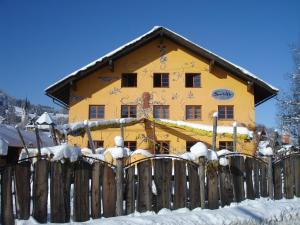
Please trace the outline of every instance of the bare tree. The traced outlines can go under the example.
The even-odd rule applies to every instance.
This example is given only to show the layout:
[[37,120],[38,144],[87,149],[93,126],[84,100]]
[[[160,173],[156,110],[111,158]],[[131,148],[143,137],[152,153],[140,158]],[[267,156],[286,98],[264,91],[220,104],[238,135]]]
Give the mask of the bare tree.
[[280,126],[283,132],[288,132],[296,143],[294,143],[300,145],[300,44],[292,47],[292,53],[295,67],[292,73],[288,74],[287,77],[289,81],[289,89],[285,92],[281,93],[278,99],[278,106],[279,110],[278,117],[279,115]]

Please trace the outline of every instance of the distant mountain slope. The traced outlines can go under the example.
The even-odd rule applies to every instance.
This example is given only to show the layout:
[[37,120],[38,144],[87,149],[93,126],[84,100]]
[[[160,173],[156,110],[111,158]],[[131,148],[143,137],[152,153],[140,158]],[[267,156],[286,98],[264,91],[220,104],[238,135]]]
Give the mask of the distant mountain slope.
[[64,109],[58,110],[52,107],[44,105],[37,104],[37,105],[33,104],[29,101],[25,99],[18,99],[9,95],[3,91],[1,89],[0,91],[0,123],[8,124],[13,125],[20,123],[23,113],[25,107],[27,109],[26,110],[29,115],[29,119],[33,119],[39,116],[44,112],[48,112],[58,124],[67,123],[68,114],[67,110]]

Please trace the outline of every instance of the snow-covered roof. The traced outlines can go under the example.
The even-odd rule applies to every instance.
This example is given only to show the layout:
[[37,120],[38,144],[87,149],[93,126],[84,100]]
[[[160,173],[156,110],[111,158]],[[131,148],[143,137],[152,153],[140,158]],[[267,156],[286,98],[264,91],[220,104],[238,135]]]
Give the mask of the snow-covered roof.
[[[158,26],[154,26],[151,30],[131,41],[108,53],[97,59],[85,66],[79,69],[64,77],[60,80],[51,85],[45,89],[46,94],[54,99],[60,101],[63,105],[68,105],[68,100],[69,98],[65,96],[65,93],[62,93],[61,88],[64,87],[74,80],[86,75],[96,67],[98,68],[101,66],[108,65],[111,61],[120,57],[125,53],[131,51],[135,49],[142,44],[148,41],[153,39],[159,35],[168,37],[175,41],[176,41],[195,52],[201,55],[230,70],[235,74],[242,78],[252,82],[260,88],[260,94],[263,95],[262,99],[256,99],[256,105],[263,102],[273,96],[278,92],[278,89],[261,79],[256,75],[245,69],[227,60],[195,43],[171,30],[164,27]],[[57,91],[59,93],[54,93]]]
[[[8,125],[0,124],[0,138],[8,142],[8,146],[15,147],[23,147],[22,143],[17,132],[16,128]],[[35,133],[33,132],[21,130],[22,135],[27,146],[36,147],[37,145]],[[46,134],[42,132],[39,132],[42,143],[42,146],[45,147],[53,146],[53,140]]]
[[37,124],[42,125],[49,125],[54,124],[53,120],[50,115],[46,112],[44,112],[36,121]]

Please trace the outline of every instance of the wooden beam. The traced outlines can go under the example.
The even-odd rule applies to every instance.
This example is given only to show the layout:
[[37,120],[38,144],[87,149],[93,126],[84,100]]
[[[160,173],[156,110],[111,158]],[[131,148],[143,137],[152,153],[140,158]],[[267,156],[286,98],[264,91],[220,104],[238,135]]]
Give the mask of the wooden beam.
[[35,128],[36,139],[38,152],[38,157],[42,156],[41,155],[41,146],[39,133],[37,125]]
[[93,153],[94,155],[95,153],[95,148],[94,143],[91,136],[90,128],[88,124],[88,121],[84,121],[84,123],[88,139],[89,145],[89,146],[91,149]]
[[112,59],[110,59],[108,63],[109,69],[112,71],[110,72],[114,72],[114,63]]
[[24,149],[25,149],[27,155],[29,158],[29,153],[25,142],[23,137],[18,126],[16,125],[15,127],[20,138]]
[[210,60],[209,67],[209,72],[212,73],[214,68],[215,62],[215,60]]

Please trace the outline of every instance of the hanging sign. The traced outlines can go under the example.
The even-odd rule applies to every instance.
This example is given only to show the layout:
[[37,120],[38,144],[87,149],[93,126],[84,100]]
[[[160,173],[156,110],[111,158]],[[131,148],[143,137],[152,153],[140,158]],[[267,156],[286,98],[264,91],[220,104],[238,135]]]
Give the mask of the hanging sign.
[[234,96],[234,92],[228,89],[217,89],[212,92],[212,97],[218,100],[228,100],[233,98]]

